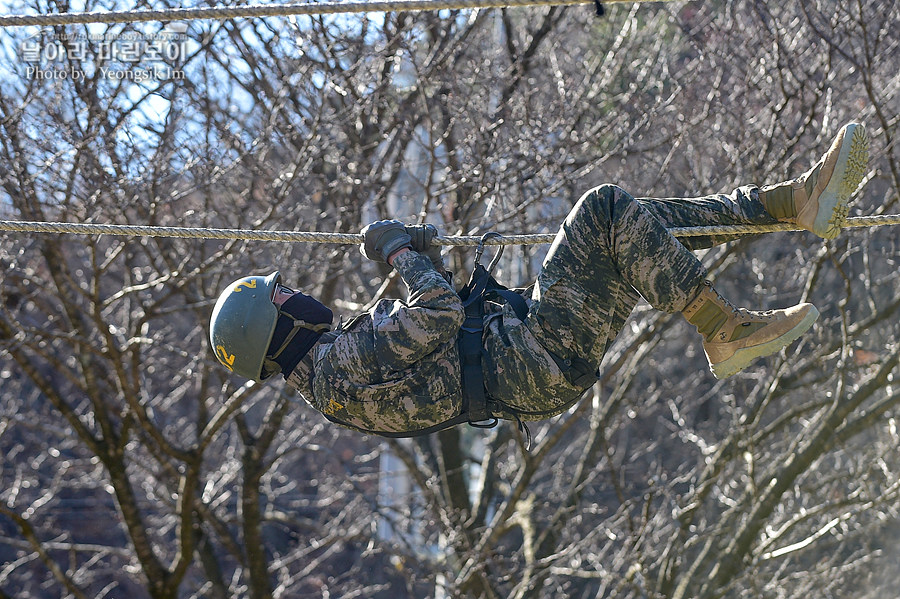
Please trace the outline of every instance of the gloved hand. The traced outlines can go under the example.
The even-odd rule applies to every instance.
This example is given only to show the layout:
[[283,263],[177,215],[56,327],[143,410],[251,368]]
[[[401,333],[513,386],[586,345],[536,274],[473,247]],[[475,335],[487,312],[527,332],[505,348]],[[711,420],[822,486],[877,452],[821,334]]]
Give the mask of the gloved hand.
[[381,220],[370,224],[363,228],[361,232],[364,236],[364,241],[361,247],[361,252],[368,258],[374,261],[386,263],[389,256],[398,250],[405,248],[412,249],[411,238],[402,222],[395,220]]
[[441,246],[432,244],[433,239],[438,236],[437,228],[431,224],[420,224],[416,225],[408,225],[404,228],[411,238],[412,249],[428,257],[437,271],[443,271],[444,264],[441,252]]
[[431,242],[438,233],[436,227],[431,224],[417,224],[415,225],[406,225],[405,229],[411,238],[411,245],[412,249],[420,253],[425,253],[431,246]]

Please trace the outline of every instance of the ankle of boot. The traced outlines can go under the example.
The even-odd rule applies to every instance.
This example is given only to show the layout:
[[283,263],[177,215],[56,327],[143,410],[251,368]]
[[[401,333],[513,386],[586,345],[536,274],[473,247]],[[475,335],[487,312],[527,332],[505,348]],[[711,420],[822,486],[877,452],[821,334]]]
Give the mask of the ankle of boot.
[[728,321],[728,314],[719,307],[710,302],[703,305],[688,322],[690,322],[704,338],[707,342],[712,340],[716,335]]
[[682,313],[686,320],[696,328],[706,341],[710,341],[728,320],[729,312],[725,306],[720,305],[719,296],[712,288],[711,282],[706,281],[695,298],[685,308]]
[[790,182],[786,182],[775,185],[767,186],[760,189],[759,198],[768,213],[773,217],[782,222],[792,222],[797,216],[797,211],[794,199],[794,194],[792,186]]

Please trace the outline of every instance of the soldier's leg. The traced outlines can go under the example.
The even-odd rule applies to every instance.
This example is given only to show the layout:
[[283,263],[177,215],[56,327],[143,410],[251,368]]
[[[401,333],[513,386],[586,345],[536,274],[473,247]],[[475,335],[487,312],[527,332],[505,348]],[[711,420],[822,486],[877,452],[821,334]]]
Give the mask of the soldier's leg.
[[642,204],[618,187],[607,185],[592,190],[581,198],[567,217],[545,260],[533,294],[533,304],[525,323],[542,345],[564,363],[585,362],[589,368],[596,368],[611,341],[615,338],[641,295],[655,308],[668,312],[682,312],[704,337],[703,345],[714,373],[720,378],[734,374],[755,358],[771,354],[795,339],[812,325],[818,314],[812,304],[802,304],[788,309],[759,312],[736,308],[715,291],[705,280],[706,271],[698,259]]
[[[760,189],[755,186],[744,186],[735,190],[730,194],[719,194],[695,198],[638,198],[638,202],[660,220],[667,228],[730,225],[762,225],[775,223],[779,221],[768,213],[760,198]],[[680,243],[693,250],[704,249],[736,239],[745,235],[719,235],[715,236],[679,237]]]
[[707,272],[692,252],[670,234],[664,224],[634,198],[616,186],[606,185],[589,191],[576,203],[563,224],[544,262],[533,292],[533,303],[526,323],[545,348],[563,360],[583,359],[596,368],[610,343],[616,336],[641,296],[658,309],[668,312],[679,312],[698,294]]
[[[829,149],[812,168],[795,179],[761,188],[753,186],[740,187],[729,195],[717,195],[700,198],[642,199],[638,200],[668,227],[683,227],[713,225],[767,224],[782,222],[796,224],[828,240],[836,237],[847,215],[847,203],[868,169],[868,139],[864,126],[858,123],[851,123],[841,128]],[[714,237],[681,237],[682,243],[693,249],[702,249],[737,238],[735,236],[718,236]]]

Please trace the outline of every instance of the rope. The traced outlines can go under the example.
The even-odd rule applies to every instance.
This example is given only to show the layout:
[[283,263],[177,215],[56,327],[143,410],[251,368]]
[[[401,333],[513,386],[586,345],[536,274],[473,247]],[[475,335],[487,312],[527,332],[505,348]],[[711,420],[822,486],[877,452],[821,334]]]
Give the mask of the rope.
[[[345,244],[360,244],[363,240],[362,234],[350,234],[319,232],[277,231],[188,227],[172,227],[154,226],[0,220],[0,231],[9,232],[154,237],[264,241],[279,242],[303,242]],[[768,225],[742,225],[683,227],[671,228],[670,232],[677,237],[755,234],[773,232],[803,230],[787,222]],[[556,236],[555,234],[515,234],[487,240],[485,245],[523,245],[552,243]],[[849,218],[844,224],[844,228],[868,227],[900,224],[900,215],[881,215]],[[481,236],[440,236],[434,239],[439,245],[456,246],[474,246],[479,244]]]
[[[375,1],[354,0],[346,2],[330,1],[312,3],[256,4],[226,7],[175,8],[152,10],[136,10],[77,12],[31,15],[0,15],[0,27],[43,26],[89,23],[113,23],[155,21],[179,21],[205,19],[214,20],[299,15],[321,15],[325,14],[462,9],[541,6],[545,5],[564,6],[586,4],[594,4],[596,0],[395,0]],[[601,0],[603,4],[620,3],[666,2],[671,0]]]
[[[687,227],[676,227],[670,228],[670,232],[677,237],[754,234],[774,232],[793,231],[800,231],[804,229],[793,224],[787,223],[776,223],[767,225],[731,225]],[[859,228],[900,224],[900,214],[896,215],[887,214],[871,216],[847,218],[841,228]]]

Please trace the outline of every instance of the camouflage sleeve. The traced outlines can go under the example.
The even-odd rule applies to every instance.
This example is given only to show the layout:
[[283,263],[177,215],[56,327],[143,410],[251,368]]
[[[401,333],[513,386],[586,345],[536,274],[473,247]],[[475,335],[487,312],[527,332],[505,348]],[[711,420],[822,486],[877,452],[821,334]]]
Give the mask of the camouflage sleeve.
[[398,372],[409,367],[419,360],[450,340],[455,340],[464,318],[461,300],[451,286],[433,267],[428,258],[411,250],[395,258],[393,265],[409,288],[406,302],[398,300],[383,300],[376,305],[372,312],[376,358],[384,372]]

